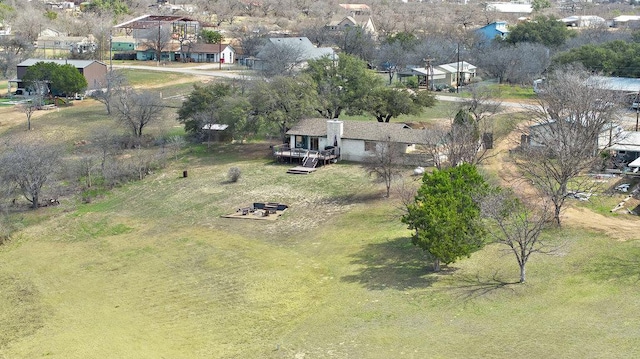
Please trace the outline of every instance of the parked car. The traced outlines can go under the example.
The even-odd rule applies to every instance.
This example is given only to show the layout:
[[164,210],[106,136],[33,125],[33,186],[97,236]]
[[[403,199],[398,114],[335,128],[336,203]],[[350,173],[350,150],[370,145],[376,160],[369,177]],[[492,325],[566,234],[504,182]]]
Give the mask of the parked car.
[[628,192],[630,187],[630,184],[628,183],[623,183],[625,184],[621,184],[615,187],[615,190],[622,192]]

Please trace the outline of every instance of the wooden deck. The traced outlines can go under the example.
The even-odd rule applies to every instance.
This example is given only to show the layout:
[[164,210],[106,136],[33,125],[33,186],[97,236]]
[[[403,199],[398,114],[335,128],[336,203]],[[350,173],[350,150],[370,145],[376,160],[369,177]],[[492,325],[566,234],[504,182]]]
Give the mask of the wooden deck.
[[317,170],[317,168],[312,168],[301,166],[297,166],[288,170],[287,169],[287,173],[292,174],[309,174]]
[[326,150],[320,151],[295,148],[293,149],[286,145],[273,146],[273,154],[277,161],[285,163],[303,163],[305,159],[311,158],[312,159],[317,159],[318,165],[326,165],[338,159],[337,149]]

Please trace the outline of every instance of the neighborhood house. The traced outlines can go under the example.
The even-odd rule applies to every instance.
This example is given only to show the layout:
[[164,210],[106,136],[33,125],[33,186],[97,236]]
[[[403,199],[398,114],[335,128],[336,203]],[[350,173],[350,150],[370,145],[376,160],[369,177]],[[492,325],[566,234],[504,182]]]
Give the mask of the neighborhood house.
[[285,145],[275,148],[274,154],[278,157],[278,151],[284,149],[295,149],[309,151],[329,151],[339,159],[358,162],[366,161],[370,156],[374,154],[378,145],[382,143],[389,143],[399,149],[399,153],[406,154],[413,152],[419,144],[428,144],[428,135],[426,130],[413,129],[404,123],[388,123],[357,121],[328,120],[323,118],[313,118],[311,119],[302,119],[286,133],[288,141]]
[[9,93],[12,93],[16,91],[26,93],[25,84],[22,79],[29,67],[34,65],[39,62],[48,62],[55,63],[59,65],[64,65],[68,64],[73,66],[86,78],[88,86],[86,90],[93,90],[101,88],[103,86],[107,72],[107,65],[101,62],[93,60],[65,60],[43,59],[27,59],[17,65],[17,78],[9,81]]

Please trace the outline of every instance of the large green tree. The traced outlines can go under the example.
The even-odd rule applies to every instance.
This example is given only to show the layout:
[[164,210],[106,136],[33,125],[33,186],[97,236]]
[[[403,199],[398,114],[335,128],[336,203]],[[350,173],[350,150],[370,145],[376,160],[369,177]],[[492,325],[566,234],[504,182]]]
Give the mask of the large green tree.
[[84,92],[88,85],[85,78],[73,65],[67,64],[61,65],[51,62],[39,62],[28,68],[22,79],[27,85],[27,87],[33,87],[35,83],[43,82],[48,83],[51,94],[56,96],[65,95],[69,96],[78,93]]
[[561,53],[553,59],[554,65],[563,65],[575,63],[581,63],[587,70],[610,76],[631,77],[635,78],[640,77],[640,69],[636,64],[640,62],[640,43],[636,42],[628,42],[620,40],[610,42],[598,45],[589,44]]
[[564,44],[567,39],[574,35],[566,26],[563,22],[559,21],[555,17],[538,16],[532,21],[522,22],[511,28],[509,33],[505,41],[513,44],[521,42],[541,43],[546,46],[552,47],[556,47]]
[[491,189],[484,179],[477,171],[476,167],[466,163],[458,166],[426,173],[423,177],[422,182],[414,201],[407,206],[407,213],[402,217],[402,221],[413,231],[412,243],[425,251],[434,258],[434,271],[440,271],[440,262],[447,264],[455,262],[459,258],[467,256],[481,248],[484,244],[486,232],[481,219],[480,199]]
[[290,77],[279,76],[268,80],[259,80],[254,83],[249,95],[249,100],[252,106],[253,112],[268,133],[278,133],[284,139],[286,131],[301,119],[312,115],[317,105],[318,94],[316,93],[314,83],[312,79],[306,76],[298,76],[294,78]]
[[129,13],[129,9],[126,2],[122,0],[92,0],[87,8],[90,10],[98,13],[111,12],[116,16],[123,15]]
[[411,114],[416,115],[421,113],[425,107],[432,107],[435,103],[435,98],[426,91],[415,92],[405,89],[398,89],[380,86],[371,91],[366,99],[365,111],[375,116],[378,122],[389,122],[392,118],[397,117],[403,114]]
[[204,29],[200,31],[200,37],[202,41],[202,42],[210,44],[217,44],[222,42],[224,38],[222,34],[220,32],[212,30]]
[[194,85],[194,89],[184,102],[178,112],[178,121],[184,125],[186,132],[193,135],[202,133],[203,119],[201,114],[205,112],[212,111],[222,108],[227,97],[232,95],[235,91],[231,85],[222,83],[218,83],[206,86]]
[[306,72],[315,82],[319,100],[315,110],[322,116],[330,119],[337,118],[345,111],[359,113],[366,109],[366,98],[373,89],[381,85],[382,80],[373,71],[368,70],[365,62],[353,56],[346,54],[341,54],[339,60],[326,57],[315,60],[309,61]]

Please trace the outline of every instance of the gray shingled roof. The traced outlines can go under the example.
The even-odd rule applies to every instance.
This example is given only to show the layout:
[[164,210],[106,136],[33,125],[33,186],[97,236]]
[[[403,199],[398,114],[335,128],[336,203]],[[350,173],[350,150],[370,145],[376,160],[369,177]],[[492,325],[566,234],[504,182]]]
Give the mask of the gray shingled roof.
[[74,60],[60,59],[62,60],[54,59],[34,59],[30,58],[18,64],[17,66],[25,66],[27,67],[32,66],[39,62],[55,63],[61,65],[69,64],[77,68],[83,68],[87,67],[95,62],[101,63],[99,61],[91,60]]
[[[388,138],[393,142],[409,144],[427,144],[427,130],[422,130],[412,129],[404,123],[382,123],[375,121],[343,121],[343,139],[348,139],[372,141],[383,141]],[[313,118],[309,119],[302,119],[285,134],[290,135],[302,135],[318,137],[323,137],[327,135],[327,119],[323,118]]]
[[[288,38],[268,38],[270,44],[279,45],[283,45],[289,47],[296,48],[301,50],[301,60],[312,60],[321,58],[325,56],[332,57],[335,53],[333,49],[326,47],[318,48],[313,45],[307,37],[290,37]],[[259,59],[264,57],[263,49],[255,56]]]

